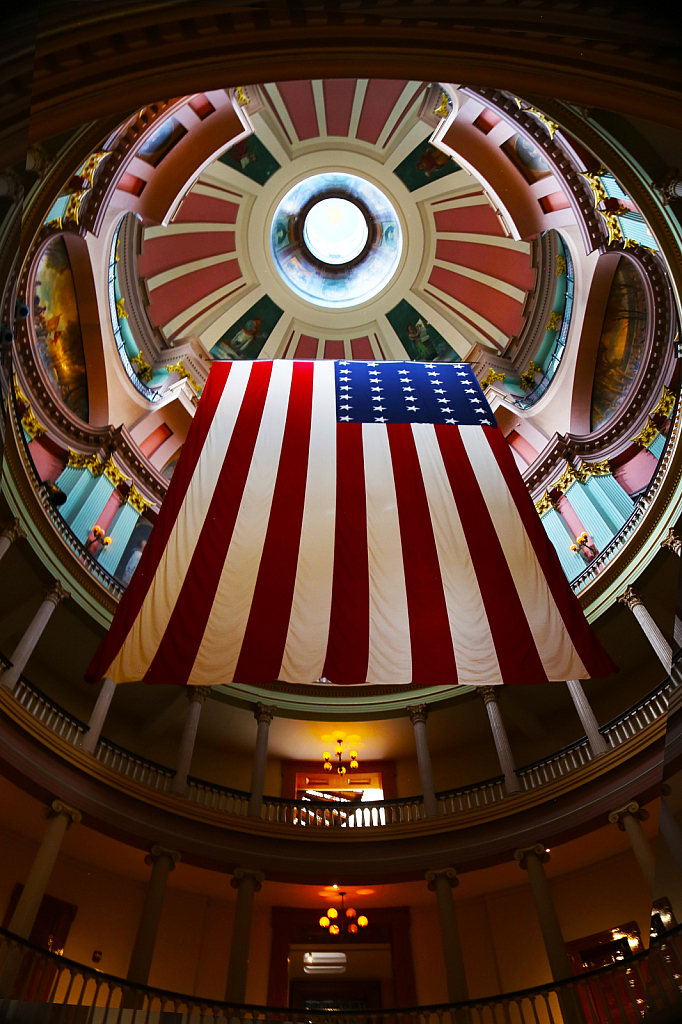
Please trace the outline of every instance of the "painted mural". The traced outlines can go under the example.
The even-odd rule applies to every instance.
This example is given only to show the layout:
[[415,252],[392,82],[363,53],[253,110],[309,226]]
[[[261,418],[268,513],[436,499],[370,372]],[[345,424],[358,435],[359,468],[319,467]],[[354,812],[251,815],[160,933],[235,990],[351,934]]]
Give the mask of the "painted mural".
[[603,323],[596,364],[591,403],[591,429],[595,430],[606,422],[622,407],[635,380],[644,352],[647,331],[648,313],[644,283],[634,263],[621,256],[612,284]]
[[152,530],[152,523],[142,515],[136,524],[120,559],[114,574],[115,578],[127,587],[137,567]]
[[33,299],[33,322],[38,353],[56,391],[66,406],[83,421],[88,421],[89,408],[86,366],[72,268],[64,239],[60,235],[51,241],[41,256],[37,269]]
[[238,320],[232,325],[212,348],[210,353],[214,359],[231,360],[250,360],[258,357],[272,331],[282,315],[284,311],[266,295],[259,300]]
[[235,144],[218,158],[220,162],[239,171],[257,183],[262,185],[280,168],[280,164],[263,143],[254,134]]
[[459,357],[442,335],[412,306],[406,300],[402,300],[398,305],[388,312],[386,316],[410,358],[415,361],[459,362]]
[[515,134],[500,147],[502,149],[528,182],[533,183],[545,177],[551,173],[551,169],[539,150],[521,135]]
[[460,170],[460,166],[450,157],[446,153],[435,147],[426,139],[416,147],[397,167],[394,172],[403,182],[410,192],[414,191],[433,181]]

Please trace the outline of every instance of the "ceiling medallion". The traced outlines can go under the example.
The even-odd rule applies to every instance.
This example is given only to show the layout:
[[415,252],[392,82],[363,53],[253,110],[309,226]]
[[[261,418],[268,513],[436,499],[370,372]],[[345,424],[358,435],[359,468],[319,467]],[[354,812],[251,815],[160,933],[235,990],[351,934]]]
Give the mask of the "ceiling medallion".
[[395,209],[381,190],[365,179],[353,174],[330,172],[309,176],[292,187],[280,202],[272,219],[270,237],[273,260],[282,279],[298,296],[318,306],[340,309],[355,306],[374,297],[387,286],[398,268],[402,251],[402,233]]

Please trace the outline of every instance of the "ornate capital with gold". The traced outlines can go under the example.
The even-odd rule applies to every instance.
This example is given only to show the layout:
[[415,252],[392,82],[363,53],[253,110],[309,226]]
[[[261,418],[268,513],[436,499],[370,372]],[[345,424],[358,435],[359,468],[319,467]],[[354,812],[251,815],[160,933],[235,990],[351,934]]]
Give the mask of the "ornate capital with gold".
[[120,469],[115,464],[111,455],[101,470],[111,483],[116,487],[129,482],[130,478],[126,477]]
[[631,442],[645,449],[649,447],[654,441],[659,433],[659,430],[653,422],[650,415],[648,416],[646,425],[635,437],[631,438]]
[[667,535],[661,542],[661,546],[669,549],[675,553],[678,557],[682,555],[682,538],[678,532],[673,528],[669,528]]
[[417,705],[409,706],[406,710],[412,724],[414,725],[418,723],[426,723],[428,716],[427,706],[424,704]]
[[597,462],[586,462],[581,460],[580,465],[577,472],[579,479],[583,482],[587,481],[591,476],[604,476],[611,475],[612,471],[608,459],[605,459]]
[[661,397],[657,405],[652,412],[652,415],[660,415],[669,419],[674,409],[676,401],[676,394],[664,385]]
[[618,596],[617,601],[627,606],[632,612],[638,606],[643,606],[644,602],[638,592],[636,592],[632,586],[627,586],[623,593]]
[[8,539],[11,544],[16,542],[17,540],[26,538],[26,534],[21,524],[18,519],[14,519],[0,530],[0,536]]
[[56,607],[64,600],[68,599],[70,596],[70,592],[62,585],[60,581],[55,581],[46,591],[44,595],[44,600],[52,602]]
[[273,720],[277,711],[276,707],[263,704],[259,702],[255,706],[254,713],[254,717],[257,723],[265,722],[269,725]]
[[555,509],[557,504],[557,500],[552,498],[549,493],[548,489],[546,489],[542,496],[535,503],[535,507],[538,514],[541,517],[552,509]]
[[483,390],[498,381],[503,384],[507,374],[501,372],[497,372],[491,367],[484,378],[480,381],[480,385]]
[[147,500],[137,489],[134,484],[131,484],[126,500],[141,516],[143,514],[152,507],[152,503]]

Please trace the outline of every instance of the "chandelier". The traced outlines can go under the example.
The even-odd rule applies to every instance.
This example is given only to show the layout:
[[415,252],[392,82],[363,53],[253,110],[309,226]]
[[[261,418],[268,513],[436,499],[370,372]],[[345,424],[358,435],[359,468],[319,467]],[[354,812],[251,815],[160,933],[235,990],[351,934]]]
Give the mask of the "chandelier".
[[[341,763],[344,750],[341,737],[336,740],[336,746],[335,755],[338,760],[337,772],[340,776],[344,776],[347,771],[346,767]],[[349,755],[350,759],[349,766],[352,771],[357,770],[359,766],[357,750],[350,750]],[[323,755],[324,762],[323,765],[325,771],[332,772],[333,766],[330,752],[326,751]]]
[[365,915],[358,916],[355,909],[351,907],[345,908],[344,900],[346,893],[340,890],[341,904],[340,912],[336,907],[329,907],[325,915],[319,918],[319,926],[327,930],[331,936],[348,935],[354,935],[358,933],[358,929],[367,927],[369,921]]

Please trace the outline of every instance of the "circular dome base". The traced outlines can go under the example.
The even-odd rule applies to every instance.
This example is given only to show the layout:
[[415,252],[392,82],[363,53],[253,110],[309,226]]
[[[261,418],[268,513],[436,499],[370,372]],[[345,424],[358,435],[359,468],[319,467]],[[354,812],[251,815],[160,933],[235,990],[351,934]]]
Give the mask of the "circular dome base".
[[275,265],[282,279],[295,294],[318,306],[341,309],[354,306],[373,298],[387,286],[399,266],[402,249],[402,234],[397,214],[388,199],[375,185],[356,175],[344,173],[324,173],[308,176],[290,189],[278,205],[271,222],[270,243]]

